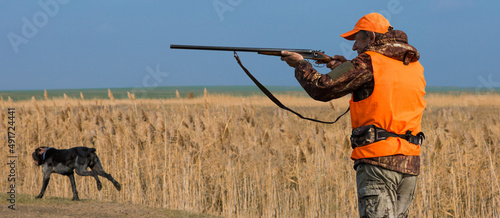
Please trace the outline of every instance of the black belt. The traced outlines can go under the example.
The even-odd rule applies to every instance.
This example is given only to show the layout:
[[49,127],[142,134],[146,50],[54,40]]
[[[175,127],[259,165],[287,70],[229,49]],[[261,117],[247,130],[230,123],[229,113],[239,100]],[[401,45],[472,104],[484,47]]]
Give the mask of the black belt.
[[374,125],[365,125],[352,130],[351,141],[351,145],[353,149],[359,147],[374,143],[379,141],[384,140],[390,137],[396,137],[404,139],[409,142],[417,145],[421,146],[425,136],[423,132],[418,133],[415,137],[410,130],[407,130],[405,134],[397,134],[378,127]]

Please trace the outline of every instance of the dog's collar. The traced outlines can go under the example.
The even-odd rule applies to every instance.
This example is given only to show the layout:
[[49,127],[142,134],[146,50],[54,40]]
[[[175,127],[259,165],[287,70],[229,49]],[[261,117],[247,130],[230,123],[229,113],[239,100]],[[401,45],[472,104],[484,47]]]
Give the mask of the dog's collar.
[[43,154],[43,159],[41,160],[45,161],[45,156],[48,150],[49,152],[50,149],[54,149],[50,147],[48,148],[47,148]]

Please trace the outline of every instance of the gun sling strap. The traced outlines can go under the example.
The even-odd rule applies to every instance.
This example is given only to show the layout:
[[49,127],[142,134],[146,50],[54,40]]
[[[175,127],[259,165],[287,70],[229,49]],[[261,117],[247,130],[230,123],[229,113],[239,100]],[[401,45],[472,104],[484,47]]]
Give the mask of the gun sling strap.
[[308,120],[310,121],[317,122],[325,124],[333,124],[335,123],[343,116],[349,111],[349,108],[342,114],[335,119],[335,120],[331,122],[318,120],[316,119],[305,117],[297,112],[289,108],[281,103],[273,94],[256,79],[243,65],[240,60],[238,55],[235,50],[234,55],[234,56],[237,62],[247,75],[263,93],[272,101],[279,107],[290,112],[291,112],[296,115],[302,119]]

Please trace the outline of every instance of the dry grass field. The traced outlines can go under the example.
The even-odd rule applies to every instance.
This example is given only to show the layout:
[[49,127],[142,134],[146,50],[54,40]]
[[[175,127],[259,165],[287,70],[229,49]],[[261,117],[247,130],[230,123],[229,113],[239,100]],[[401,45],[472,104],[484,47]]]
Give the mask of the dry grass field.
[[[77,146],[95,147],[105,170],[123,185],[120,193],[102,177],[103,189],[98,191],[93,178],[76,176],[77,187],[81,198],[179,210],[232,217],[357,217],[355,175],[350,158],[350,119],[348,114],[335,125],[318,124],[296,118],[293,114],[279,109],[264,97],[208,96],[190,99],[146,100],[125,99],[87,100],[60,98],[13,102],[6,100],[0,101],[0,152],[5,159],[8,154],[7,130],[9,118],[8,108],[15,108],[16,151],[18,156],[16,192],[36,196],[42,186],[42,172],[32,161],[31,154],[36,147],[43,146],[66,148]],[[422,148],[422,168],[417,187],[415,200],[411,208],[410,217],[500,217],[500,95],[444,95],[432,94],[427,96],[428,106],[424,113],[422,128],[427,137]],[[346,109],[348,99],[336,100],[333,104],[317,102],[307,97],[277,96],[285,104],[309,116],[331,121]],[[59,175],[53,175],[44,197],[72,198],[69,178]],[[0,184],[3,193],[8,191],[8,167],[4,164]]]

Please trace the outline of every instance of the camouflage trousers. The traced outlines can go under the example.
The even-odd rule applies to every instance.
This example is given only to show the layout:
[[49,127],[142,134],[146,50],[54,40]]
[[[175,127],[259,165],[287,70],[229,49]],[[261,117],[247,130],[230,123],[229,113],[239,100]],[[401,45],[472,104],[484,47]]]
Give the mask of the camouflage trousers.
[[410,205],[414,197],[414,192],[417,180],[417,176],[405,174],[385,169],[381,167],[375,166],[368,164],[360,164],[356,170],[356,177],[358,197],[358,208],[360,217],[407,217],[408,215]]

